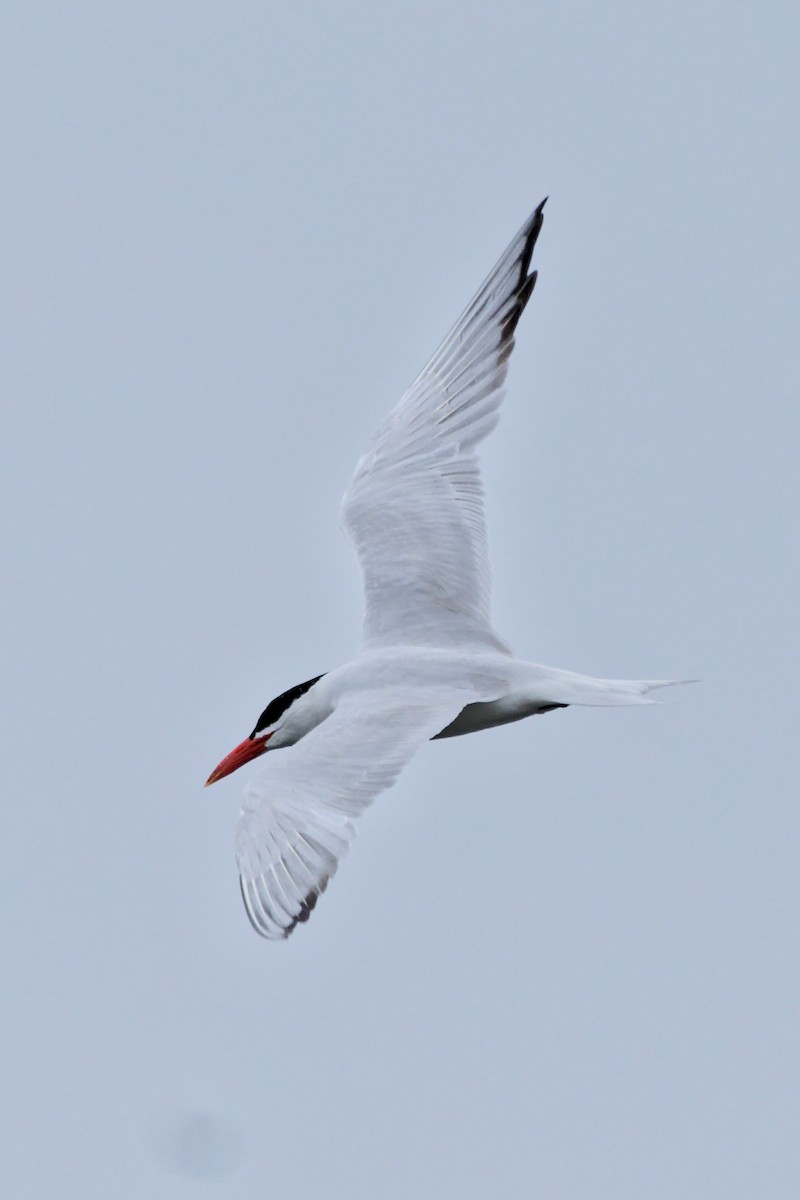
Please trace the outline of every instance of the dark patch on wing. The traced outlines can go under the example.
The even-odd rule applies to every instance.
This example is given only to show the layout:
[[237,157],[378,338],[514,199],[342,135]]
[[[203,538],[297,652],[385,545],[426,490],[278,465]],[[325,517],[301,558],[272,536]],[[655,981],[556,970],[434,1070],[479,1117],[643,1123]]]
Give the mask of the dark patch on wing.
[[547,197],[539,205],[530,219],[522,252],[519,261],[519,279],[513,308],[504,320],[501,333],[501,346],[505,346],[512,338],[523,311],[529,300],[537,281],[537,272],[528,273],[535,245],[543,223],[543,210]]
[[306,895],[301,905],[300,910],[292,926],[287,930],[287,934],[295,928],[296,924],[304,922],[308,920],[319,898],[319,893],[313,889]]
[[323,677],[324,674],[294,686],[278,696],[269,703],[259,718],[253,731],[249,737],[252,738],[275,723],[291,705],[296,700],[306,692]]
[[538,710],[538,715],[558,709],[569,707],[569,705],[564,703],[553,703],[544,706]]
[[291,922],[286,928],[283,936],[288,937],[294,930],[298,924],[306,922],[309,918],[316,905],[320,895],[325,891],[330,877],[324,877],[316,887],[311,888],[304,898],[299,907],[297,914]]
[[[301,902],[295,914],[284,907],[276,908],[274,902],[269,908],[264,905],[263,900],[259,901],[258,907],[254,910],[248,897],[244,878],[240,876],[240,889],[247,916],[253,929],[261,936],[271,940],[285,940],[291,934],[298,924],[308,920],[328,882],[326,877],[317,887],[312,887]],[[288,917],[288,925],[282,923]]]

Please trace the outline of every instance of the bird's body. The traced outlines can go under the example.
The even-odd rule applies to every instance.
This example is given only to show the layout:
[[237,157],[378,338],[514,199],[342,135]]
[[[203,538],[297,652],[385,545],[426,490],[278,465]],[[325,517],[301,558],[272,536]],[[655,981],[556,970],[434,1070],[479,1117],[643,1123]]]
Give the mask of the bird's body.
[[490,625],[488,558],[481,485],[475,448],[496,423],[514,331],[537,278],[527,271],[542,221],[543,203],[530,217],[429,363],[371,440],[343,500],[342,522],[360,560],[365,590],[364,640],[360,653],[348,664],[290,689],[266,706],[252,733],[212,772],[211,783],[266,751],[281,749],[247,785],[235,839],[243,899],[253,927],[266,938],[283,938],[308,917],[353,838],[353,820],[376,795],[391,785],[404,765],[426,741],[475,732],[572,705],[625,705],[649,703],[647,692],[672,682],[597,679],[516,659]]
[[640,681],[599,679],[524,661],[491,651],[471,653],[447,649],[399,646],[362,653],[343,666],[323,676],[293,704],[281,728],[272,736],[270,749],[292,746],[328,717],[346,697],[360,697],[365,705],[381,706],[398,688],[449,688],[464,705],[452,723],[435,737],[454,736],[479,731],[571,705],[612,706],[648,703],[647,693],[660,686],[668,686],[674,681]]

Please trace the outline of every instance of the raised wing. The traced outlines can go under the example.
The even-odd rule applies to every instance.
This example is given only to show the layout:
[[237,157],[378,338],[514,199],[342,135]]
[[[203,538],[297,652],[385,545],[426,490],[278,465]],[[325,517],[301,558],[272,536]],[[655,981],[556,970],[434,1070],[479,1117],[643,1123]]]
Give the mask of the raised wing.
[[332,715],[290,749],[268,755],[264,769],[247,786],[236,832],[236,853],[243,899],[252,925],[259,934],[270,939],[286,939],[298,923],[307,920],[355,835],[353,821],[377,795],[391,786],[406,763],[423,744],[447,726],[473,696],[450,688],[398,688],[387,691],[354,693],[342,700]]
[[490,576],[482,488],[475,448],[496,424],[515,328],[534,287],[537,272],[528,273],[533,251],[543,220],[544,200],[518,233],[477,294],[420,375],[371,440],[342,501],[342,523],[360,561],[365,591],[364,642],[369,647],[402,644],[507,648],[492,630],[490,615]]

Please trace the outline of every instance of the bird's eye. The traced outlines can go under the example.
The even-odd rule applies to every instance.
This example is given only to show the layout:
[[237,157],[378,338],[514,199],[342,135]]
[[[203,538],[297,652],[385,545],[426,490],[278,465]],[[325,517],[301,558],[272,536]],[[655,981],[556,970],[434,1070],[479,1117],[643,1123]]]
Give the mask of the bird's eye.
[[251,739],[263,733],[278,721],[294,702],[313,686],[323,676],[319,676],[295,686],[282,693],[270,702],[260,716],[251,735]]

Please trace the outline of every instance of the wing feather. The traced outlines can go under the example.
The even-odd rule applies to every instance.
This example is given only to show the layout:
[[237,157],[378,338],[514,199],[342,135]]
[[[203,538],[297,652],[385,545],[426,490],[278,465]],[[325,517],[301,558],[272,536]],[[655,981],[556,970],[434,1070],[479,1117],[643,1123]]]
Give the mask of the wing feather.
[[489,564],[482,489],[475,447],[495,427],[516,326],[533,290],[537,274],[528,270],[543,218],[543,201],[519,232],[415,382],[371,439],[342,502],[342,523],[359,559],[365,587],[364,643],[369,647],[402,644],[469,645],[507,650],[491,627]]
[[421,745],[446,727],[473,696],[450,688],[396,688],[389,691],[353,693],[342,701],[331,716],[287,751],[267,756],[264,768],[247,786],[236,832],[236,852],[242,897],[252,925],[265,939],[285,939],[299,923],[307,920],[355,835],[354,820],[378,794],[393,785],[400,771]]

